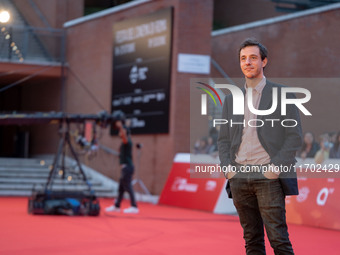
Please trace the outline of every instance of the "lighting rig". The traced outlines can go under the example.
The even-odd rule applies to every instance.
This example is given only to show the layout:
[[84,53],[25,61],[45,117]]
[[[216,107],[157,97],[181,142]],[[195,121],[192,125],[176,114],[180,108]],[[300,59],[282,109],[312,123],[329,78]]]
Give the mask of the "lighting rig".
[[[84,134],[80,134],[76,140],[81,147],[97,148],[95,130],[96,124],[102,128],[112,125],[118,120],[122,113],[118,112],[109,115],[105,110],[97,114],[71,114],[51,112],[47,113],[21,114],[0,114],[0,125],[22,125],[45,124],[59,124],[59,131],[60,139],[58,149],[51,166],[47,181],[43,189],[37,191],[33,189],[32,195],[28,203],[28,212],[34,214],[55,214],[78,215],[84,215],[97,216],[100,212],[100,207],[99,202],[83,169],[76,151],[71,141],[71,136],[70,125],[73,123],[86,125],[84,124],[90,121],[94,123],[93,128],[93,140],[89,143],[84,138]],[[53,185],[54,181],[61,178],[64,181],[76,181],[84,183],[88,188],[85,190],[73,189],[63,190],[53,190]],[[65,162],[67,149],[69,149],[71,155],[76,163],[76,169],[69,168]]]

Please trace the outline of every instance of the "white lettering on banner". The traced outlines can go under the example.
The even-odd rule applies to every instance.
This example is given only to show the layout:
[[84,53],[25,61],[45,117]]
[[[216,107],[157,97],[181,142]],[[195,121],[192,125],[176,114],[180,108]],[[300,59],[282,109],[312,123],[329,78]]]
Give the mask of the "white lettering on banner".
[[215,190],[217,185],[216,181],[209,180],[206,182],[205,189],[207,191],[213,191]]
[[334,192],[334,188],[329,189],[327,188],[322,188],[318,194],[317,197],[316,201],[319,206],[323,206],[325,205],[329,194],[332,194]]
[[187,179],[179,177],[177,177],[174,182],[171,188],[171,190],[175,192],[179,191],[190,192],[194,193],[197,192],[198,186],[198,184],[193,184],[187,183]]
[[134,128],[138,128],[145,127],[145,122],[144,120],[140,120],[137,118],[132,118],[131,121],[131,127]]
[[165,99],[165,93],[161,92],[156,92],[158,93],[153,93],[141,95],[137,95],[121,97],[118,98],[113,100],[112,103],[113,106],[118,107],[122,105],[128,105],[142,103],[148,103],[152,100],[159,102],[164,101]]
[[116,43],[122,43],[126,41],[129,41],[134,39],[134,28],[127,28],[129,29],[120,30],[116,32],[116,37],[115,35]]
[[115,36],[115,40],[117,44],[123,43],[127,41],[131,41],[136,39],[141,38],[148,36],[165,32],[167,29],[167,20],[165,19],[161,19],[159,20],[158,20],[132,27],[125,29],[120,30],[116,32]]
[[136,50],[135,43],[133,42],[134,43],[129,43],[125,44],[115,47],[115,55],[118,56],[126,54],[135,52]]
[[148,39],[148,48],[153,48],[158,47],[164,45],[166,45],[166,37],[164,34],[163,36],[159,36],[151,38]]

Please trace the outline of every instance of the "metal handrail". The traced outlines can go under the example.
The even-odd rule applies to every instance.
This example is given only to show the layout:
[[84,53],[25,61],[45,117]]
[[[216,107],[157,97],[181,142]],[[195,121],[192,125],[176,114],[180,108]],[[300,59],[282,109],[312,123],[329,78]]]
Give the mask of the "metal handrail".
[[64,29],[44,28],[28,26],[8,25],[2,25],[0,28],[0,61],[19,62],[25,62],[56,63],[61,63],[65,62],[65,34]]

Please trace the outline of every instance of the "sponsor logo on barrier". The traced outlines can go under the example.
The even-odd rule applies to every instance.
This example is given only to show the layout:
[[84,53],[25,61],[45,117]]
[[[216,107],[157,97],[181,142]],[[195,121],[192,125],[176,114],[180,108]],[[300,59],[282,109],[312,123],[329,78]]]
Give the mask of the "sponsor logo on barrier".
[[197,192],[198,186],[198,184],[196,184],[188,183],[186,178],[177,177],[174,182],[171,188],[172,191],[175,192],[182,191],[186,192],[190,192],[194,193]]
[[209,180],[206,182],[205,189],[207,191],[213,191],[215,190],[217,185],[216,181]]
[[334,192],[334,188],[329,188],[323,187],[325,188],[322,188],[318,194],[316,199],[317,205],[321,206],[325,206],[326,203],[328,198],[329,194],[333,194]]
[[297,202],[301,203],[305,201],[307,199],[310,192],[310,189],[307,187],[303,187],[299,189],[299,194],[296,198]]

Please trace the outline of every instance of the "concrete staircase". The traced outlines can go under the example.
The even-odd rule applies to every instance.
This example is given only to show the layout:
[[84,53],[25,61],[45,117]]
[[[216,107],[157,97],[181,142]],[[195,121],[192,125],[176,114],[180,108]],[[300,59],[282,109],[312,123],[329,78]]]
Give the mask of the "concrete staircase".
[[[0,158],[0,196],[29,196],[32,194],[32,190],[40,190],[44,189],[50,170],[53,160],[53,156],[47,156],[49,157],[37,158]],[[117,195],[118,183],[108,178],[88,167],[83,165],[83,169],[95,193],[99,197],[113,197]],[[72,180],[62,179],[59,173],[54,179],[52,189],[55,190],[77,190],[79,191],[88,189],[88,186],[81,180],[77,178],[77,171],[79,171],[74,160],[67,158],[66,165],[70,167],[70,172],[73,172],[72,176]]]

